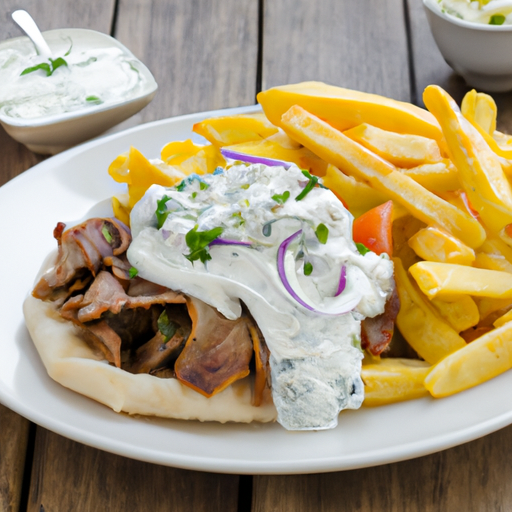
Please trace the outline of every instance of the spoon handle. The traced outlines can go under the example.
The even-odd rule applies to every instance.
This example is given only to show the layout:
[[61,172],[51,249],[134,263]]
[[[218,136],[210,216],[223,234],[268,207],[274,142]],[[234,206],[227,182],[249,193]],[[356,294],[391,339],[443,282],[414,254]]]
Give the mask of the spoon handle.
[[38,54],[42,56],[43,58],[48,59],[52,57],[52,52],[32,17],[31,17],[29,13],[24,10],[17,10],[12,13],[13,19],[27,35],[31,39],[35,46]]

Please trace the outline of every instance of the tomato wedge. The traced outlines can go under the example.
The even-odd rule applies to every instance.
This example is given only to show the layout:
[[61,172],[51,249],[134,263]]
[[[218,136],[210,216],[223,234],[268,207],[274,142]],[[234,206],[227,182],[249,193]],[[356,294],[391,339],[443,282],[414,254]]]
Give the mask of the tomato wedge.
[[353,224],[353,236],[354,242],[363,244],[369,249],[379,255],[385,253],[391,256],[393,251],[392,234],[393,208],[393,204],[391,200],[368,211],[356,219]]

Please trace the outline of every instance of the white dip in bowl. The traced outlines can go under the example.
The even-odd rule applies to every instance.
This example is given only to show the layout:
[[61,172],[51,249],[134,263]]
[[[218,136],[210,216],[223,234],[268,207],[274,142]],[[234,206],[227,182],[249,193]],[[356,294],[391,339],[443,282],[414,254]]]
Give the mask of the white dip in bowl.
[[0,43],[0,123],[11,136],[35,152],[53,154],[96,136],[136,113],[149,103],[156,92],[157,85],[149,70],[123,45],[108,35],[86,29],[60,29],[45,32],[44,36],[53,53],[53,63],[38,56],[32,42],[26,37],[15,38]]

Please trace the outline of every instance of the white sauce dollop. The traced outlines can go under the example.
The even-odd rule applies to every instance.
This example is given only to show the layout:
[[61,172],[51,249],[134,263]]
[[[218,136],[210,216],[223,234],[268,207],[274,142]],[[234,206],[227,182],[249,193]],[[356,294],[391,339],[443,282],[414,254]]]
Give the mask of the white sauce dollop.
[[117,47],[103,48],[95,48],[84,50],[72,49],[68,56],[58,55],[67,62],[68,66],[60,66],[48,77],[42,69],[23,75],[21,71],[46,61],[37,55],[32,45],[21,43],[14,47],[0,50],[0,114],[13,118],[32,119],[92,108],[98,105],[107,105],[116,103],[139,96],[146,80],[136,67],[136,60]]
[[448,14],[471,22],[487,24],[503,24],[505,25],[512,24],[512,0],[491,0],[487,2],[475,0],[437,0],[441,9]]
[[[188,178],[182,190],[152,186],[130,214],[133,240],[128,252],[128,259],[144,278],[196,297],[213,306],[229,319],[237,319],[241,313],[241,301],[247,306],[262,332],[271,353],[272,392],[280,423],[287,429],[300,430],[333,428],[342,409],[360,407],[364,394],[361,378],[360,321],[365,316],[373,317],[381,313],[392,289],[393,267],[389,258],[369,252],[362,257],[352,240],[352,216],[330,190],[315,187],[299,202],[295,198],[309,181],[298,168],[269,167],[262,165],[236,165],[218,174]],[[354,310],[338,315],[317,314],[300,305],[285,289],[278,273],[277,256],[280,244],[299,229],[303,230],[304,251],[314,268],[310,276],[303,275],[303,258],[295,262],[297,292],[309,303],[321,310],[336,295],[342,265],[347,268],[347,288],[339,297],[358,295],[361,299]],[[198,260],[192,263],[185,257],[190,251],[184,236],[197,225],[200,232],[223,227],[222,239],[252,242],[250,247],[235,245],[211,245],[209,251],[212,259],[203,264]],[[157,202],[165,195],[171,198],[166,204],[170,213],[159,230],[156,217]],[[328,240],[324,245],[318,241],[314,231],[321,222],[328,228]],[[290,198],[280,206],[272,196],[290,192]],[[300,236],[289,248],[295,257],[299,251]],[[266,237],[262,228],[271,221],[271,235]]]

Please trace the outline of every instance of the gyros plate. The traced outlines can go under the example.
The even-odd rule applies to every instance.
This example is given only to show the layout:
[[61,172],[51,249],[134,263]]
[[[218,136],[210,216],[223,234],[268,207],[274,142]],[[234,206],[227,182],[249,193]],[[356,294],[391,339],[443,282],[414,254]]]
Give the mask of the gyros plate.
[[170,141],[190,138],[192,125],[206,117],[253,111],[257,106],[190,115],[151,123],[89,142],[42,162],[0,188],[0,226],[2,283],[0,289],[0,400],[4,405],[47,429],[87,445],[132,458],[165,465],[214,472],[257,474],[310,473],[351,469],[398,461],[431,453],[478,438],[512,423],[512,395],[505,390],[512,388],[512,371],[475,388],[448,398],[434,400],[427,398],[381,407],[342,412],[337,429],[317,432],[288,432],[278,424],[221,424],[127,416],[119,414],[52,381],[48,376],[27,332],[22,315],[22,304],[46,255],[56,246],[51,232],[58,221],[73,221],[84,217],[96,205],[122,190],[107,174],[107,167],[115,157],[133,145],[150,158],[158,157],[162,146]]

